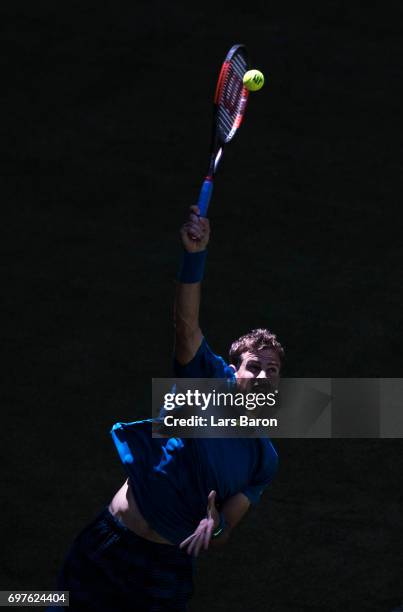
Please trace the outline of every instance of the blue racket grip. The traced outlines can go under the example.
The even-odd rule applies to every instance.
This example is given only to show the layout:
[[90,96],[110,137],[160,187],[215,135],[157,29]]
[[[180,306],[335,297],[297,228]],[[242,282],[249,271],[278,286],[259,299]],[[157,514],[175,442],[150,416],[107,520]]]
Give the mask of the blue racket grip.
[[197,205],[199,208],[201,217],[206,217],[210,200],[212,195],[213,189],[213,180],[210,178],[206,178],[204,181],[200,191],[199,197]]

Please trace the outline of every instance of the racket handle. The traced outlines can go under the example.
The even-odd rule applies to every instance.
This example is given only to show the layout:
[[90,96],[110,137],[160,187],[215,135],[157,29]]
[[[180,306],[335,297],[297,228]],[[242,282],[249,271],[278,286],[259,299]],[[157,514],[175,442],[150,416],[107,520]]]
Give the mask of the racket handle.
[[205,179],[201,188],[197,205],[199,208],[201,217],[206,217],[209,204],[212,195],[213,189],[213,179],[209,177]]

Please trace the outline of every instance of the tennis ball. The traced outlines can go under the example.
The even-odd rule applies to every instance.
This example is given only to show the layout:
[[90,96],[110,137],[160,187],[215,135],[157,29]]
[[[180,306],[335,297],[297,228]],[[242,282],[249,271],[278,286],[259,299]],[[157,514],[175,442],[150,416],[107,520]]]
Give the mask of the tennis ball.
[[243,77],[243,82],[245,87],[250,91],[256,91],[260,90],[263,86],[264,82],[264,75],[258,69],[253,69],[246,72]]

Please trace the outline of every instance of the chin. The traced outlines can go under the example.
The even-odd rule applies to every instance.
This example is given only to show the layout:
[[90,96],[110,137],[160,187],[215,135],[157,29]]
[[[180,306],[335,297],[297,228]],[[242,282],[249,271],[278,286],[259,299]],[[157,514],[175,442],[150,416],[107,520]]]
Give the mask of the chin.
[[260,393],[258,392],[264,393],[268,393],[272,391],[274,387],[270,381],[266,379],[263,380],[259,379],[252,379],[252,380],[249,387],[251,392]]

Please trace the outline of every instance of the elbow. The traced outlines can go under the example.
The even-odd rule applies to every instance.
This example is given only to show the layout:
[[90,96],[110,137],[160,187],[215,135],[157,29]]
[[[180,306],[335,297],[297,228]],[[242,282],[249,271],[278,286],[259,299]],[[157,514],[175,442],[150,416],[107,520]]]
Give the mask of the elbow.
[[200,328],[197,322],[193,322],[187,321],[179,317],[175,316],[173,323],[176,339],[185,342],[192,342],[195,336],[200,333]]

